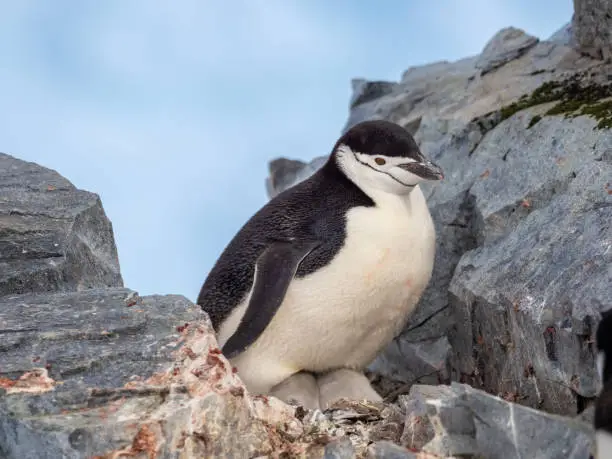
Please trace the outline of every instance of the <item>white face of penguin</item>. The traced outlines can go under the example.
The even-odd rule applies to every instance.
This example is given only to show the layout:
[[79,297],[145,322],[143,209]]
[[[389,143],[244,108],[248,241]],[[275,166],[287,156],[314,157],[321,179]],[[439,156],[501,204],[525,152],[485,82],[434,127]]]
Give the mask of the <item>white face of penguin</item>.
[[372,155],[354,151],[348,145],[339,145],[336,154],[337,161],[340,168],[345,174],[350,179],[367,194],[381,191],[393,194],[402,195],[410,193],[415,186],[424,181],[433,180],[439,180],[443,178],[442,170],[436,165],[427,160],[419,160],[406,156],[387,156],[379,154]]

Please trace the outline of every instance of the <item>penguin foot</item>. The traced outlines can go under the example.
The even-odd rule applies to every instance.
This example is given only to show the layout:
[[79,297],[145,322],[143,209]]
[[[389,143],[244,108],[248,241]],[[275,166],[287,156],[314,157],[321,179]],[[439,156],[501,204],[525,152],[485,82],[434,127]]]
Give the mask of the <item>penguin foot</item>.
[[309,410],[320,409],[319,402],[319,391],[317,381],[311,373],[303,372],[299,372],[294,374],[275,386],[271,389],[269,395],[277,398],[291,405],[297,405]]
[[324,410],[328,408],[335,402],[343,398],[360,401],[366,400],[372,402],[378,402],[384,400],[372,387],[368,379],[363,373],[353,370],[343,368],[323,374],[318,377],[317,381],[319,389],[319,401],[320,407]]

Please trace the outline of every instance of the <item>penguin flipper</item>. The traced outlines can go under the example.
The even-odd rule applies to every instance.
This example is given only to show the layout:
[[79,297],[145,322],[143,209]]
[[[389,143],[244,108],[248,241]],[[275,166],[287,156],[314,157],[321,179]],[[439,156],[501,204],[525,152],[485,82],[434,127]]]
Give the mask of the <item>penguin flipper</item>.
[[234,333],[223,346],[222,351],[226,358],[232,358],[243,352],[256,341],[271,321],[281,304],[288,288],[302,260],[317,247],[322,243],[318,241],[280,241],[270,244],[258,258],[255,267],[255,272],[251,296],[245,313]]

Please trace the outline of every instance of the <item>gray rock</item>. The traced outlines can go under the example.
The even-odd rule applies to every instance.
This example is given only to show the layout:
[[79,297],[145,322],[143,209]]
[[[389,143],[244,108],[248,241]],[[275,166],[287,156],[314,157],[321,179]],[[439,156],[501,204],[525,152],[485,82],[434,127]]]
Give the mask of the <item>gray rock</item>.
[[523,111],[502,123],[486,135],[471,155],[471,159],[487,166],[488,174],[477,179],[469,192],[475,199],[476,212],[482,225],[477,238],[484,243],[489,243],[513,230],[517,223],[535,210],[547,206],[552,198],[564,191],[580,169],[601,156],[602,152],[612,149],[612,132],[595,130],[596,121],[584,116],[566,120],[563,116],[545,116],[534,126],[528,127],[532,119],[543,114],[551,105],[547,104]]
[[[481,56],[473,56],[454,62],[440,62],[410,69],[405,72],[401,81],[392,93],[358,106],[351,110],[343,132],[359,122],[369,119],[386,119],[406,127],[411,126],[421,118],[429,117],[440,122],[460,123],[464,128],[474,119],[495,111],[517,100],[525,94],[529,94],[544,82],[560,78],[566,72],[572,73],[594,65],[591,58],[582,56],[572,48],[549,42],[538,42],[524,49],[520,46],[513,48],[513,42],[499,44],[499,55],[494,53],[494,47],[486,60]],[[489,65],[501,64],[493,71],[484,72],[475,65],[479,62],[486,70]],[[505,46],[509,46],[509,51],[504,54]],[[496,43],[495,36],[489,44]]]
[[450,338],[454,353],[453,366],[462,378],[477,386],[556,413],[573,414],[579,409],[580,397],[594,397],[599,389],[591,341],[601,311],[612,306],[612,230],[612,195],[607,191],[612,179],[612,164],[593,160],[580,168],[566,190],[535,209],[524,209],[526,214],[506,236],[467,253],[462,257],[450,286],[457,326]]
[[98,195],[77,189],[67,180],[54,171],[30,162],[25,162],[8,155],[0,154],[0,296],[15,293],[58,291],[73,291],[99,287],[119,287],[123,286],[111,222],[107,218]]
[[401,445],[414,450],[420,450],[427,444],[435,438],[435,430],[430,418],[430,414],[435,416],[436,412],[428,402],[434,400],[444,399],[453,396],[452,390],[449,386],[443,385],[434,386],[432,385],[414,384],[410,389],[408,395],[401,395],[397,401],[405,413],[405,420],[404,429],[400,441]]
[[435,438],[422,449],[425,451],[442,456],[469,455],[493,459],[513,457],[524,459],[540,457],[552,458],[588,459],[594,447],[594,435],[590,426],[577,421],[550,414],[512,403],[462,384],[452,383],[451,392],[441,397],[429,399],[427,403],[436,414],[431,416],[436,432]]
[[[124,288],[93,289],[80,292],[16,295],[6,296],[0,300],[0,321],[4,344],[0,349],[0,376],[14,380],[26,372],[42,367],[47,368],[50,378],[64,382],[54,393],[74,384],[86,384],[97,388],[120,387],[128,382],[130,376],[138,374],[145,378],[162,369],[171,359],[172,344],[181,336],[175,328],[203,317],[197,308],[193,307],[182,297],[138,297],[135,292]],[[113,372],[99,372],[107,368],[112,368]]]
[[301,433],[301,424],[293,416],[293,409],[275,399],[250,398],[228,361],[220,355],[210,322],[200,308],[181,296],[153,296],[140,298],[129,290],[116,288],[64,293],[19,295],[4,297],[0,303],[0,320],[2,331],[0,386],[5,389],[0,398],[0,456],[7,459],[116,457],[120,451],[127,456],[156,452],[156,458],[195,457],[249,457],[299,449],[300,443],[290,444],[289,439],[296,439]]
[[574,0],[574,14],[572,20],[572,27],[577,46],[579,50],[597,59],[609,59],[612,55],[612,4],[607,0]]
[[266,179],[266,188],[268,196],[271,198],[285,189],[289,188],[294,183],[296,183],[301,176],[299,174],[306,169],[307,164],[302,161],[285,158],[277,158],[269,162],[269,175]]
[[570,22],[563,26],[549,37],[546,41],[553,42],[553,43],[565,46],[574,46],[574,39],[573,34],[572,23]]
[[454,62],[440,62],[421,67],[412,67],[405,72],[399,85],[390,93],[356,107],[350,111],[348,119],[341,132],[346,132],[349,128],[362,121],[376,119],[386,119],[397,123],[414,132],[411,126],[419,123],[423,108],[444,105],[455,102],[458,96],[464,95],[456,92],[459,86],[461,92],[465,86],[476,73],[473,57]]
[[341,131],[344,133],[349,130],[352,126],[365,121],[386,119],[385,114],[385,109],[388,104],[388,96],[381,96],[383,97],[367,102],[363,103],[353,108],[350,112],[347,122]]
[[418,459],[418,455],[389,441],[380,441],[374,443],[368,447],[366,459]]
[[405,428],[401,441],[403,446],[432,454],[436,457],[484,457],[493,459],[511,457],[528,459],[536,457],[557,458],[587,458],[594,445],[593,431],[590,425],[577,420],[554,415],[522,406],[494,396],[464,384],[453,383],[449,386],[413,385],[408,395],[401,396],[399,401],[406,415]]
[[[417,333],[406,332],[400,337],[393,340],[377,359],[368,366],[369,371],[379,374],[383,374],[387,377],[399,381],[415,381],[436,383],[441,379],[445,379],[449,377],[447,370],[447,359],[450,352],[450,345],[447,336],[431,339],[416,337]],[[426,333],[431,333],[436,327],[428,326],[421,330]],[[408,366],[404,363],[410,361],[413,365]]]
[[469,402],[464,405],[454,405],[447,403],[447,400],[437,400],[433,401],[430,399],[426,403],[434,408],[433,413],[430,413],[429,418],[434,428],[435,436],[430,442],[423,446],[423,450],[429,452],[442,456],[475,456],[479,455],[481,449],[478,444],[476,436],[477,432]]
[[306,179],[316,172],[327,160],[328,156],[319,156],[307,163],[300,161],[283,158],[278,158],[270,162],[269,167],[269,176],[266,181],[267,194],[270,199],[274,197],[283,191]]
[[353,92],[350,102],[350,108],[352,109],[357,106],[376,99],[391,93],[397,85],[397,83],[382,81],[368,81],[364,79],[353,79],[351,83]]
[[484,74],[494,70],[502,66],[508,62],[516,59],[522,55],[528,50],[537,44],[539,40],[535,37],[526,34],[523,30],[512,27],[508,27],[499,31],[486,45],[475,65]]
[[464,77],[475,75],[475,65],[476,59],[473,57],[467,57],[454,62],[444,61],[439,61],[428,64],[410,67],[402,74],[401,83],[404,87],[410,87],[416,85],[420,85],[427,81],[435,80],[440,81],[445,76],[451,75]]
[[334,440],[326,445],[324,453],[324,459],[352,459],[356,457],[354,448],[352,443],[348,437],[345,437],[335,440]]

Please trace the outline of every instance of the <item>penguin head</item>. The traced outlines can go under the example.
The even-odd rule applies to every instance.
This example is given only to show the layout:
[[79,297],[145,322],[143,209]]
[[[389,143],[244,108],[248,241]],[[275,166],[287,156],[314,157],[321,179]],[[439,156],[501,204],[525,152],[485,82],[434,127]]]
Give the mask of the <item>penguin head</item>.
[[373,190],[383,191],[395,194],[405,194],[410,192],[415,186],[424,181],[439,180],[443,178],[443,172],[441,168],[424,157],[412,135],[404,128],[392,122],[381,120],[372,120],[356,124],[340,137],[335,146],[331,158],[345,175],[364,191]]
[[602,312],[602,317],[597,329],[596,335],[597,357],[597,367],[599,375],[603,383],[612,382],[612,309]]

